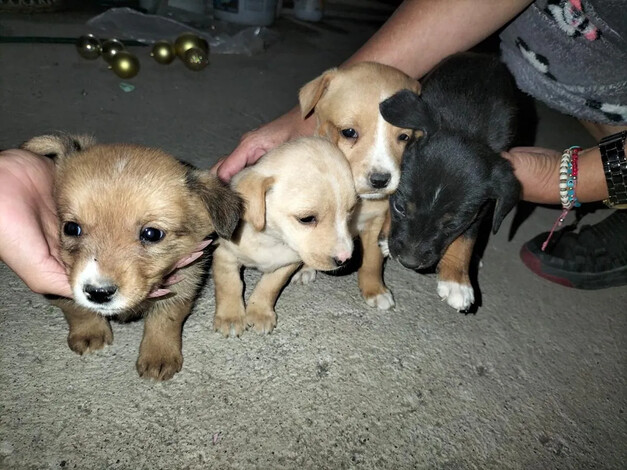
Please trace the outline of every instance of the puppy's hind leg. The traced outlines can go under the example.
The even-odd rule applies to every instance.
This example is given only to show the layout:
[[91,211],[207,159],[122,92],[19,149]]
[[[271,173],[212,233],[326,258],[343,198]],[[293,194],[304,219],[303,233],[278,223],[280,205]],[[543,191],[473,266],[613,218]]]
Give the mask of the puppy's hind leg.
[[144,321],[144,333],[140,347],[136,368],[141,377],[163,381],[171,379],[174,375],[181,370],[183,364],[182,345],[182,326],[185,319],[189,314],[192,306],[192,300],[172,301],[162,300],[156,302],[152,309],[146,315]]
[[68,344],[71,350],[81,355],[101,349],[106,345],[110,345],[113,341],[113,334],[108,320],[96,313],[80,307],[70,300],[62,299],[52,301],[52,303],[62,309],[66,320],[69,326],[69,333],[67,339]]
[[437,289],[438,295],[452,307],[459,311],[464,311],[470,308],[475,301],[474,290],[471,284],[469,276],[469,268],[476,238],[474,234],[471,235],[463,234],[451,243],[438,265],[438,282]]
[[299,265],[298,263],[279,268],[275,271],[264,274],[258,283],[250,297],[246,309],[246,323],[260,333],[270,333],[276,325],[276,314],[274,310],[274,306],[280,292]]
[[216,308],[214,318],[214,330],[222,333],[224,337],[233,336],[240,336],[246,328],[245,313],[245,309],[243,299],[243,290],[244,286],[240,277],[240,265],[236,258],[224,248],[219,246],[214,253],[212,270],[215,287],[215,298]]
[[380,247],[378,241],[384,222],[384,216],[375,219],[368,224],[359,234],[362,242],[363,256],[362,263],[358,271],[358,279],[359,285],[362,295],[369,306],[378,308],[381,310],[387,310],[391,308],[395,305],[392,294],[385,286],[383,282],[383,262],[384,258]]

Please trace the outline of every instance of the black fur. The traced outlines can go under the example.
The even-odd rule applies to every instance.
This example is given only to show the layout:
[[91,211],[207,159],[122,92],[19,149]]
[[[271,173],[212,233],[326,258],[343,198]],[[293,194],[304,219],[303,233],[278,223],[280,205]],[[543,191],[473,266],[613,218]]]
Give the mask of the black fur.
[[423,136],[412,139],[407,146],[403,158],[399,188],[391,198],[392,223],[389,244],[391,254],[407,267],[415,269],[427,268],[437,263],[451,243],[460,236],[476,238],[481,219],[489,214],[488,203],[496,201],[492,228],[495,233],[506,215],[518,203],[520,188],[509,163],[499,155],[501,151],[508,149],[514,135],[516,103],[512,78],[504,65],[495,57],[471,53],[460,53],[447,58],[424,79],[420,97],[408,90],[401,91],[379,104],[382,116],[393,125],[422,132]]

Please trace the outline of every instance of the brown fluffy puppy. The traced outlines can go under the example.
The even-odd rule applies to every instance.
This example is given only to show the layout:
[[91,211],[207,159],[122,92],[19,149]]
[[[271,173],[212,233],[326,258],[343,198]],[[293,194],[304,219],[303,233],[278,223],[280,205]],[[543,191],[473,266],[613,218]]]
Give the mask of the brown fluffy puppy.
[[[350,168],[341,151],[327,140],[317,137],[308,137],[285,143],[264,155],[254,166],[244,169],[232,179],[231,186],[242,195],[246,203],[246,208],[239,227],[231,240],[221,240],[214,254],[213,275],[216,291],[216,308],[214,327],[224,335],[238,336],[249,326],[262,333],[270,333],[276,324],[275,303],[282,288],[302,262],[318,270],[334,270],[351,258],[353,243],[348,223],[356,201],[356,197]],[[264,273],[245,306],[242,297],[243,286],[240,275],[241,266],[254,267]]]
[[[379,113],[379,103],[404,88],[420,93],[420,83],[397,69],[381,64],[366,62],[339,69],[330,69],[300,89],[299,97],[302,117],[313,114],[317,122],[316,134],[328,138],[340,148],[350,164],[359,201],[352,223],[353,234],[360,237],[363,249],[363,260],[358,272],[360,290],[368,305],[384,310],[391,308],[394,304],[393,296],[383,283],[383,251],[387,256],[387,231],[389,227],[389,205],[388,198],[397,188],[400,178],[400,163],[405,146],[413,131],[396,127],[384,120]],[[315,277],[315,272],[303,270],[300,276],[301,282],[308,282]],[[381,250],[378,244],[380,237],[384,239]]]
[[208,172],[188,167],[160,150],[132,145],[96,145],[90,137],[60,134],[37,137],[22,145],[26,150],[56,158],[55,197],[60,223],[61,257],[66,267],[74,299],[56,298],[52,303],[61,308],[69,325],[68,345],[71,349],[80,354],[97,350],[112,342],[113,336],[109,320],[115,318],[123,321],[140,316],[144,317],[144,333],[136,366],[140,376],[160,380],[169,379],[182,368],[181,336],[183,322],[189,314],[203,274],[202,262],[193,263],[179,269],[181,281],[168,287],[169,292],[159,288],[163,279],[177,267],[177,262],[190,253],[214,230],[221,236],[229,238],[235,228],[242,210],[242,201],[233,191]]

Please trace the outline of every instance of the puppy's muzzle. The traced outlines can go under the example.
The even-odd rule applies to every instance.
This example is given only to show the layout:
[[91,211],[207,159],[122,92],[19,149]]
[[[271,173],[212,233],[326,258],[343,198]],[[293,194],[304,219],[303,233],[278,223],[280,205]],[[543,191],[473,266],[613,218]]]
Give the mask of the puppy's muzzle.
[[375,189],[383,189],[387,187],[391,180],[391,174],[388,172],[384,173],[380,172],[371,172],[368,177],[369,184]]
[[409,246],[397,241],[392,241],[390,244],[390,254],[399,261],[404,267],[415,270],[420,270],[429,268],[436,264],[438,260],[438,256],[435,250],[425,245]]
[[98,304],[105,304],[111,301],[118,289],[118,287],[114,285],[96,286],[90,284],[86,284],[83,288],[83,291],[88,301]]

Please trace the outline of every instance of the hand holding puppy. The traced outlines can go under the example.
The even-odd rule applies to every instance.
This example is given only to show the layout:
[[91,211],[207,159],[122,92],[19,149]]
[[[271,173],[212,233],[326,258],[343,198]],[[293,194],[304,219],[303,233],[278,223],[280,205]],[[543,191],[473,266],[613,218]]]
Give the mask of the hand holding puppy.
[[252,165],[268,151],[293,138],[314,135],[315,119],[310,118],[305,120],[301,118],[299,108],[295,106],[291,111],[268,123],[243,135],[238,145],[229,156],[220,160],[212,169],[222,180],[228,181],[237,173],[246,167]]
[[[41,294],[50,294],[69,298],[73,297],[67,273],[59,255],[59,239],[57,214],[53,199],[54,165],[52,160],[22,149],[11,149],[0,152],[0,260],[6,263],[25,283],[34,292]],[[176,269],[165,278],[162,284],[164,288],[181,280],[176,271],[189,264],[202,255],[204,249],[210,244],[209,240],[196,247],[194,251],[177,263]],[[158,297],[168,293],[168,289],[152,292],[151,297]]]
[[57,215],[52,196],[54,175],[54,166],[52,161],[24,150],[7,150],[0,153],[0,257],[26,284],[33,291],[42,294],[52,294],[68,297],[72,296],[67,274],[59,256],[59,247]]

